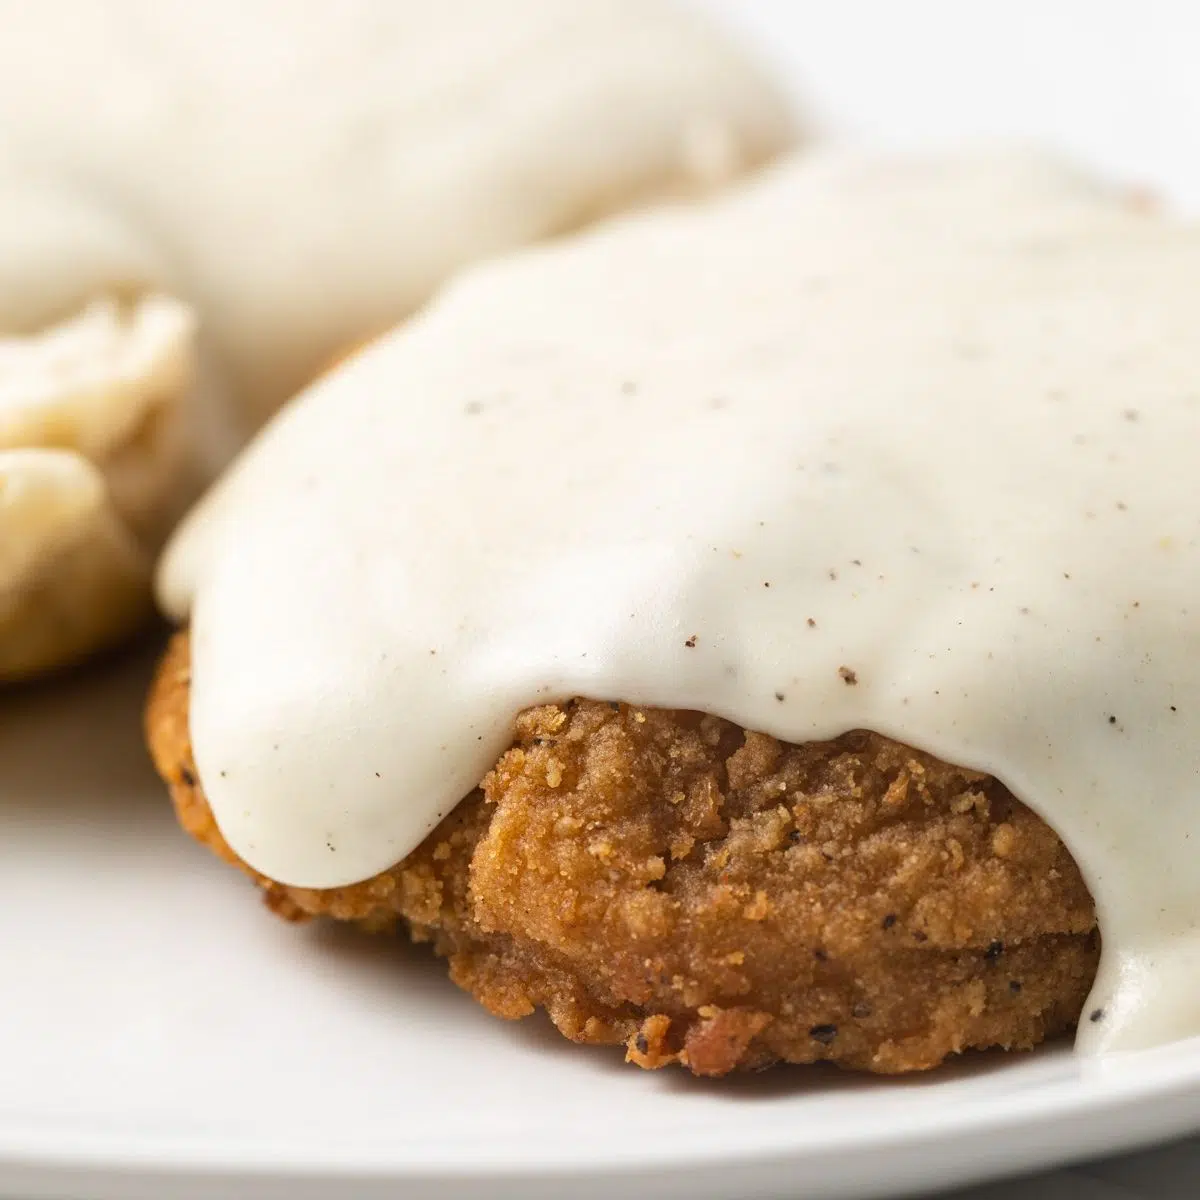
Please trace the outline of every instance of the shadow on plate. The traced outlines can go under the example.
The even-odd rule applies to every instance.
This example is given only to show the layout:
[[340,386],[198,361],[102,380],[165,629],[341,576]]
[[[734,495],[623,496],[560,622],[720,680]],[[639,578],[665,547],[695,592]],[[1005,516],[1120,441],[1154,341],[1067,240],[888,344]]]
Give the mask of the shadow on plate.
[[156,659],[162,648],[162,635],[150,636],[128,651],[53,678],[0,689],[0,805],[52,805],[63,815],[112,807],[127,809],[147,807],[152,795],[146,785],[154,778],[142,736],[142,709]]
[[1048,1056],[1061,1057],[1067,1041],[1030,1054],[973,1051],[949,1062],[934,1071],[905,1076],[875,1077],[843,1070],[829,1064],[779,1065],[761,1072],[736,1074],[719,1079],[698,1078],[676,1067],[648,1073],[624,1062],[623,1048],[576,1045],[559,1034],[543,1011],[521,1021],[507,1021],[491,1016],[449,980],[444,962],[426,945],[412,945],[404,935],[374,935],[331,922],[317,922],[301,931],[327,967],[337,973],[360,999],[371,1005],[391,1005],[398,989],[404,989],[406,1001],[453,1010],[454,1022],[468,1021],[486,1029],[486,1035],[540,1056],[550,1056],[597,1072],[640,1075],[646,1087],[660,1088],[675,1094],[694,1094],[712,1100],[746,1103],[815,1092],[831,1094],[886,1089],[898,1095],[992,1075],[1006,1087],[1020,1084],[1012,1075],[1013,1066],[1041,1061]]

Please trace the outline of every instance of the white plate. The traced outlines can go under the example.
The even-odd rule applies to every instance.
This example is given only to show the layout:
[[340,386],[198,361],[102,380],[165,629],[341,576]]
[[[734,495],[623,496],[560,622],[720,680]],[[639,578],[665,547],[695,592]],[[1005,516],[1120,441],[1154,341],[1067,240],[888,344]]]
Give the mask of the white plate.
[[510,1026],[490,1018],[453,987],[429,955],[393,940],[280,924],[258,904],[253,888],[179,834],[140,746],[138,711],[149,668],[145,657],[72,682],[0,701],[0,1195],[144,1200],[237,1194],[248,1197],[558,1197],[865,1197],[964,1181],[1136,1145],[1200,1125],[1200,1042],[1100,1062],[1080,1062],[1062,1050],[1016,1059],[985,1055],[930,1078],[891,1083],[862,1082],[833,1070],[780,1069],[760,1076],[707,1084],[674,1071],[644,1073],[622,1064],[619,1052],[570,1046],[538,1019]]

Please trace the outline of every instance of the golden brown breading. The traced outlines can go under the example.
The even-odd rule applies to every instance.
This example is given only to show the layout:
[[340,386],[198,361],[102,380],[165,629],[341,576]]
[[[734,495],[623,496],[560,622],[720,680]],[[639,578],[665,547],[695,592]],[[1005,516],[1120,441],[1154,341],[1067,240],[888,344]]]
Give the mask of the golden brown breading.
[[677,1061],[701,1076],[786,1062],[826,1060],[883,1074],[923,1069],[969,1047],[1027,1048],[1074,1025],[1096,968],[1099,946],[1092,901],[1074,863],[1054,833],[993,778],[951,766],[872,733],[854,732],[830,742],[790,746],[709,716],[585,701],[528,710],[517,718],[515,743],[483,781],[404,862],[361,884],[327,891],[289,887],[265,879],[242,863],[221,838],[196,775],[188,733],[188,641],[181,633],[165,657],[146,713],[149,742],[185,830],[256,879],[272,909],[287,920],[326,915],[382,931],[400,923],[449,959],[451,977],[496,1015],[518,1019],[542,1006],[562,1033],[578,1042],[624,1043],[629,1060],[649,1068]]

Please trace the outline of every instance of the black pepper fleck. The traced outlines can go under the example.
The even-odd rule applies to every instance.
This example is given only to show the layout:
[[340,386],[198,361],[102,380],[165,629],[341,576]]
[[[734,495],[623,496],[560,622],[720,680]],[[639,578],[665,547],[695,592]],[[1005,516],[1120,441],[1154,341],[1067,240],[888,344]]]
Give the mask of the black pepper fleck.
[[897,918],[896,914],[888,913],[882,920],[882,928],[886,930],[891,928],[896,924]]
[[1022,989],[1022,985],[1020,981],[1014,979],[1009,981],[1008,986],[1010,992],[1014,994],[1020,993]]
[[985,959],[989,962],[994,962],[1001,956],[1004,950],[1004,943],[999,940],[994,940],[989,943],[984,955]]
[[784,702],[786,698],[785,693],[778,691],[777,690],[774,694],[776,701],[780,702]]
[[692,635],[684,641],[684,645],[688,648],[695,648],[697,643],[697,635]]
[[181,768],[180,774],[182,782],[189,787],[194,787],[196,782],[195,776],[189,768],[185,766]]
[[824,962],[828,961],[828,955],[825,950],[818,948],[813,950],[814,957],[817,961]]
[[858,679],[856,671],[846,666],[842,666],[837,669],[839,675],[847,686],[856,686]]
[[817,624],[814,618],[809,617],[806,621],[807,627],[811,628],[815,628]]
[[636,1036],[635,1045],[637,1052],[644,1055],[648,1053],[649,1047],[648,1039],[644,1033],[640,1033]]
[[1114,715],[1108,715],[1108,725],[1117,725],[1117,717]]
[[862,1019],[869,1018],[872,1014],[873,1010],[871,1005],[864,1002],[858,1002],[852,1007],[851,1014],[855,1019]]
[[1102,1020],[1104,1016],[1104,1012],[1103,1008],[1096,1008],[1089,1013],[1089,1021],[1092,1023],[1097,1023]]
[[835,1023],[816,1025],[810,1028],[809,1033],[813,1039],[824,1045],[830,1045],[835,1039],[839,1030]]

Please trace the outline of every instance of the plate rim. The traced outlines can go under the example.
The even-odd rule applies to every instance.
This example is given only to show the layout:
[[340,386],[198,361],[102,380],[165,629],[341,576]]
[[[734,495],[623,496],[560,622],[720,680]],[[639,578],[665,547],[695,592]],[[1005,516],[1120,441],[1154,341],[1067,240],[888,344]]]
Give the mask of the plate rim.
[[[1017,1103],[1010,1095],[1000,1110],[995,1094],[968,1097],[933,1123],[920,1104],[901,1107],[886,1126],[864,1133],[857,1123],[822,1135],[820,1147],[781,1135],[779,1124],[762,1125],[759,1136],[734,1145],[713,1141],[683,1151],[671,1136],[633,1146],[592,1139],[534,1158],[527,1150],[498,1154],[486,1143],[465,1160],[453,1152],[453,1139],[416,1144],[401,1137],[390,1143],[316,1142],[309,1138],[242,1141],[224,1134],[65,1133],[0,1125],[0,1191],[9,1191],[9,1179],[26,1188],[71,1181],[81,1199],[112,1195],[111,1187],[183,1183],[200,1188],[233,1180],[253,1189],[285,1183],[302,1188],[341,1183],[370,1190],[379,1185],[450,1187],[453,1195],[482,1195],[494,1188],[588,1185],[606,1188],[636,1180],[650,1195],[669,1194],[660,1188],[699,1177],[720,1189],[736,1178],[768,1180],[803,1165],[827,1195],[875,1195],[862,1170],[885,1158],[890,1194],[929,1185],[928,1161],[954,1146],[954,1158],[938,1164],[937,1186],[948,1186],[1067,1163],[1102,1152],[1118,1153],[1200,1128],[1200,1036],[1148,1050],[1077,1059],[1078,1071],[1069,1078],[1032,1084]],[[851,1153],[860,1164],[840,1181],[829,1173]],[[1024,1144],[1018,1160],[1010,1152],[1017,1142]],[[1126,1117],[1115,1129],[1104,1118]]]

